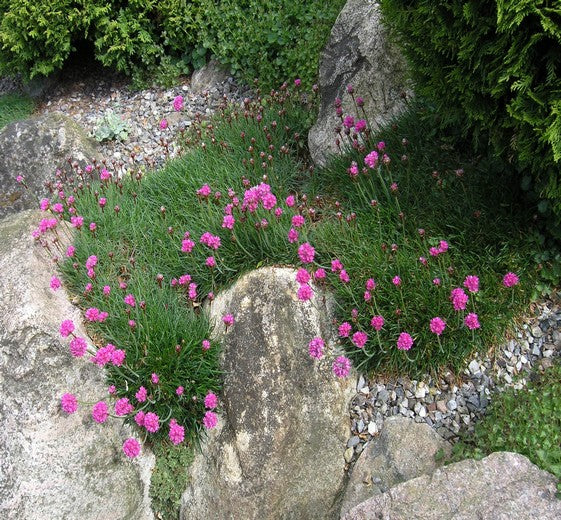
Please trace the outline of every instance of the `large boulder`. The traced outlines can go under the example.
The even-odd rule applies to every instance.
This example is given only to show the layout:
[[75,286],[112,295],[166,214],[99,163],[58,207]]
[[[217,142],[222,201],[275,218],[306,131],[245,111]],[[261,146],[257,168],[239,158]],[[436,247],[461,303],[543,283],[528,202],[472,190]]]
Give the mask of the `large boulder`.
[[373,129],[377,129],[392,119],[402,111],[406,102],[405,98],[412,95],[410,84],[407,80],[407,71],[404,59],[395,45],[388,38],[387,32],[381,21],[381,13],[378,3],[371,0],[348,0],[333,26],[330,37],[320,59],[319,80],[321,102],[318,120],[309,133],[309,149],[312,158],[317,165],[325,165],[329,156],[338,152],[335,127],[341,126],[341,118],[336,115],[334,104],[337,97],[342,100],[343,115],[353,115],[356,120],[364,118],[363,112],[357,113],[352,97],[346,90],[347,85],[353,85],[354,95],[364,98],[367,118]]
[[496,452],[479,461],[467,460],[438,469],[430,476],[425,475],[395,486],[387,492],[373,497],[359,505],[343,516],[341,520],[368,520],[372,519],[389,520],[467,520],[475,519],[486,520],[558,520],[561,516],[561,501],[556,496],[556,479],[550,474],[539,469],[522,455],[506,452]]
[[[59,333],[60,322],[71,318],[77,326],[81,321],[79,311],[69,303],[63,289],[53,292],[50,288],[49,260],[40,247],[33,244],[31,232],[40,218],[39,212],[26,211],[0,220],[0,396],[0,517],[4,520],[43,520],[50,519],[85,520],[147,520],[153,518],[149,505],[148,490],[153,456],[146,454],[132,463],[122,453],[122,441],[131,434],[121,420],[111,419],[104,425],[94,423],[88,405],[81,405],[75,414],[69,416],[60,410],[60,396],[67,392],[75,393],[85,401],[93,402],[108,397],[103,372],[92,363],[71,358],[67,340],[62,345]],[[79,325],[77,334],[84,336],[84,332]]]
[[[0,219],[8,214],[27,209],[38,207],[36,199],[48,195],[48,191],[45,187],[45,182],[53,180],[56,169],[67,165],[67,159],[71,158],[79,163],[82,167],[93,159],[100,159],[97,144],[89,138],[76,122],[65,116],[58,114],[48,114],[7,125],[0,133]],[[16,178],[20,175],[24,177],[26,186],[17,183]]]
[[192,74],[190,85],[192,93],[200,93],[207,91],[220,85],[226,81],[230,75],[226,69],[217,61],[213,59]]
[[381,435],[369,442],[365,450],[361,453],[352,470],[341,509],[342,516],[357,505],[373,496],[384,492],[398,484],[425,474],[432,474],[438,466],[437,457],[439,461],[450,454],[451,446],[435,430],[425,423],[417,423],[410,418],[400,417],[393,417],[385,420]]
[[[221,399],[222,414],[218,428],[211,432],[190,469],[190,485],[182,497],[181,520],[213,519],[268,520],[290,519],[325,520],[338,517],[345,476],[344,450],[349,434],[348,404],[353,393],[353,381],[349,378],[341,380],[333,376],[328,359],[315,362],[308,356],[307,345],[311,338],[320,334],[332,347],[335,342],[332,323],[332,301],[318,292],[312,302],[301,303],[296,296],[295,270],[286,268],[263,268],[245,275],[230,289],[221,294],[212,304],[211,315],[217,324],[216,331],[222,336],[224,383]],[[219,318],[228,313],[235,315],[235,325],[225,333]]]

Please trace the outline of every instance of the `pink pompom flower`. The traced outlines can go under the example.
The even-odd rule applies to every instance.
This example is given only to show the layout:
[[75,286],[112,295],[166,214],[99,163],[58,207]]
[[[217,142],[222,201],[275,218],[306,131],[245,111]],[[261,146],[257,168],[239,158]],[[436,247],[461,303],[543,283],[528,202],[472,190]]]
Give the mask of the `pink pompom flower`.
[[211,411],[207,411],[204,416],[203,419],[203,424],[206,429],[212,429],[216,427],[218,423],[218,418],[217,414]]
[[402,332],[399,336],[399,337],[397,341],[397,348],[401,350],[410,350],[413,345],[414,341],[410,334],[406,332]]
[[218,405],[218,399],[217,397],[214,393],[210,392],[205,396],[204,403],[205,408],[212,410],[216,408]]
[[363,348],[365,345],[368,339],[368,335],[364,332],[360,331],[358,331],[353,334],[352,339],[353,345],[354,343],[357,348]]
[[145,387],[143,386],[141,386],[135,395],[136,398],[139,403],[145,402],[147,398],[147,391]]
[[464,323],[468,329],[472,330],[479,329],[481,326],[478,319],[478,315],[474,313],[468,313],[464,319]]
[[315,255],[315,250],[307,241],[299,247],[298,252],[299,257],[302,263],[313,263]]
[[99,401],[93,406],[92,411],[92,417],[96,423],[103,423],[107,420],[108,416],[108,408],[107,404],[103,401]]
[[235,320],[233,315],[231,314],[227,314],[223,316],[222,320],[226,327],[232,326],[233,325]]
[[152,412],[149,412],[145,414],[144,421],[144,426],[148,432],[153,433],[154,433],[159,430],[160,425],[159,423],[159,419],[158,415]]
[[508,273],[504,275],[502,284],[503,283],[504,287],[505,287],[509,288],[519,284],[519,278],[516,274],[512,272],[508,272]]
[[71,353],[73,357],[83,357],[87,350],[87,343],[85,339],[80,337],[75,337],[71,340],[69,348]]
[[442,334],[446,326],[446,325],[445,321],[441,318],[439,317],[435,317],[430,320],[430,328],[431,332],[439,336]]
[[303,301],[307,301],[311,299],[313,297],[314,293],[313,289],[308,284],[304,284],[299,287],[299,288],[297,292],[297,296],[299,300]]
[[173,101],[173,107],[175,111],[181,111],[183,108],[183,96],[179,95],[175,97]]
[[140,453],[141,449],[140,444],[135,438],[129,438],[123,442],[123,451],[127,457],[132,458],[137,457]]
[[383,317],[384,316],[378,315],[377,316],[373,316],[370,323],[373,328],[377,331],[380,331],[384,325],[385,321]]
[[300,284],[306,284],[310,281],[310,277],[311,278],[309,273],[306,269],[300,268],[297,272],[296,277],[296,281]]
[[339,325],[338,329],[338,333],[340,337],[347,337],[349,336],[351,331],[352,331],[352,327],[348,322],[344,322]]
[[471,275],[467,275],[463,283],[464,287],[470,292],[473,293],[477,293],[479,290],[479,279],[477,276]]
[[202,347],[203,351],[209,350],[211,346],[211,344],[209,340],[206,339],[202,341]]
[[131,403],[130,403],[128,398],[122,398],[117,400],[114,407],[116,416],[124,416],[134,411],[134,408]]
[[76,329],[72,320],[65,320],[61,323],[60,330],[60,335],[63,337],[67,337]]
[[62,285],[61,282],[59,278],[55,276],[52,276],[50,283],[50,286],[53,291],[59,290]]
[[324,355],[323,349],[325,345],[324,340],[320,337],[315,337],[309,342],[308,349],[310,357],[317,359],[321,359]]
[[295,230],[297,229],[291,228],[288,233],[288,239],[290,243],[294,243],[298,241],[299,235],[298,231]]
[[170,428],[169,431],[169,438],[171,442],[175,445],[180,444],[184,439],[184,427],[180,425],[173,419],[169,423]]
[[74,394],[66,393],[61,397],[61,406],[62,410],[69,414],[75,413],[78,407],[78,404],[76,396]]
[[351,364],[350,360],[344,356],[340,356],[335,359],[332,366],[332,370],[335,376],[339,378],[344,378],[348,376],[350,372]]

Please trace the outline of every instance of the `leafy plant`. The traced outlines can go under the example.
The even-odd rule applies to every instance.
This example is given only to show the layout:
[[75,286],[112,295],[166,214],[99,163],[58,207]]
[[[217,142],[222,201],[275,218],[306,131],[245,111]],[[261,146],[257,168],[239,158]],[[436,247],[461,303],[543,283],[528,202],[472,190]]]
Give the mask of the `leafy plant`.
[[122,141],[127,139],[130,129],[128,124],[123,117],[115,113],[111,110],[108,110],[103,117],[98,123],[94,135],[97,140],[101,142],[104,141],[117,139]]

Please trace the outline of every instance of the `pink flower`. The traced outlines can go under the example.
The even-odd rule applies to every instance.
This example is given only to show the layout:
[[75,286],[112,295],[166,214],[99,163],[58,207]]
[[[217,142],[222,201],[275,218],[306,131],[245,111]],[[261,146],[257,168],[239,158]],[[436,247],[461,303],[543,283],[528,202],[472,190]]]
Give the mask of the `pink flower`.
[[145,402],[147,398],[147,391],[145,387],[143,386],[141,386],[135,395],[136,398],[139,403]]
[[155,433],[159,428],[160,427],[159,422],[159,418],[157,414],[150,412],[149,412],[145,414],[144,421],[144,426],[148,432],[153,433]]
[[478,315],[474,313],[468,313],[464,320],[464,324],[471,330],[479,329],[481,326],[478,319]]
[[217,407],[218,403],[218,399],[216,395],[214,393],[210,392],[205,396],[204,402],[204,406],[208,409],[212,409],[211,410]]
[[365,157],[364,161],[365,165],[372,169],[376,167],[379,157],[378,153],[376,151],[372,151]]
[[355,124],[354,119],[352,116],[346,116],[343,120],[343,126],[346,128],[350,129],[355,126],[353,125]]
[[74,323],[70,320],[64,320],[61,324],[60,329],[60,333],[62,337],[68,337],[75,329]]
[[361,133],[366,129],[367,125],[365,120],[361,119],[355,123],[355,132],[357,133]]
[[357,176],[358,176],[359,172],[358,166],[356,162],[354,161],[353,161],[348,169],[349,175],[353,178]]
[[286,199],[285,202],[288,207],[293,207],[295,204],[295,198],[293,195],[289,195]]
[[429,252],[430,256],[435,257],[439,255],[440,254],[440,250],[439,249],[435,247],[431,247],[429,250]]
[[129,319],[128,324],[131,329],[134,329],[136,326],[136,322],[134,320],[130,320]]
[[323,349],[325,345],[324,340],[320,337],[314,337],[309,343],[308,348],[310,357],[317,359],[321,359],[324,355]]
[[218,422],[218,417],[215,413],[211,411],[207,411],[204,416],[203,419],[203,424],[206,429],[211,429],[216,427]]
[[95,231],[97,228],[97,226],[95,222],[91,222],[89,226],[89,228],[91,232],[95,232]]
[[205,351],[210,349],[211,345],[211,344],[209,340],[206,339],[202,341],[202,349]]
[[401,278],[399,276],[395,276],[392,280],[392,283],[397,287],[399,287],[401,284]]
[[107,296],[109,295],[111,291],[111,287],[107,285],[105,285],[102,290],[103,294]]
[[183,107],[183,97],[180,95],[179,95],[175,97],[173,101],[173,107],[175,111],[181,111]]
[[275,215],[277,219],[280,219],[283,213],[283,209],[281,207],[277,207],[275,210]]
[[99,309],[95,308],[88,308],[85,313],[85,318],[89,321],[94,322],[99,320],[99,316],[100,312]]
[[234,217],[230,215],[225,215],[223,219],[222,227],[228,229],[232,230],[236,221]]
[[514,273],[513,272],[509,272],[503,276],[503,286],[509,288],[519,284],[519,277]]
[[368,337],[366,333],[361,331],[358,331],[353,334],[352,338],[352,342],[359,348],[363,348],[365,345],[368,339]]
[[134,458],[138,456],[141,450],[139,442],[133,438],[128,438],[123,444],[123,451],[128,458]]
[[211,194],[211,189],[209,185],[208,184],[204,184],[204,185],[196,191],[197,195],[201,197],[206,198]]
[[68,246],[67,250],[66,251],[66,256],[69,257],[73,257],[75,253],[75,247],[73,246]]
[[107,404],[103,401],[99,401],[93,406],[92,411],[92,416],[95,422],[99,423],[103,423],[107,420],[108,416],[108,408]]
[[302,263],[313,263],[315,254],[315,249],[307,242],[306,242],[300,246],[298,250],[298,254],[300,259]]
[[50,283],[50,285],[51,289],[55,291],[59,289],[61,286],[62,285],[60,279],[55,276],[52,276]]
[[402,332],[399,336],[399,337],[397,341],[397,348],[401,350],[410,350],[414,342],[413,338],[406,332]]
[[342,269],[339,274],[339,279],[344,283],[349,283],[350,279],[348,273],[345,271],[347,270]]
[[209,232],[204,232],[199,241],[203,244],[212,249],[217,250],[221,245],[221,241],[220,237],[214,235]]
[[128,287],[127,286],[126,282],[119,282],[119,288],[123,290],[124,290]]
[[214,268],[216,266],[216,262],[214,257],[212,256],[208,256],[210,257],[207,257],[205,262],[206,266],[210,268]]
[[190,283],[192,279],[192,278],[189,274],[185,274],[181,276],[180,276],[178,280],[179,285],[186,285]]
[[441,318],[439,317],[435,317],[430,320],[430,331],[438,336],[440,336],[444,330],[446,326],[446,325],[445,321]]
[[352,329],[352,326],[347,322],[343,322],[339,327],[338,329],[338,333],[340,337],[348,337]]
[[308,271],[306,269],[300,268],[297,272],[296,277],[296,281],[300,284],[307,284],[310,280],[310,275]]
[[426,266],[428,263],[427,259],[423,256],[421,256],[420,258],[419,256],[419,261],[422,265]]
[[376,283],[374,279],[371,278],[366,281],[365,286],[368,291],[373,291],[376,287]]
[[476,276],[472,275],[468,275],[465,279],[463,283],[464,287],[465,287],[472,293],[477,293],[479,290],[479,278]]
[[132,412],[134,409],[128,398],[121,398],[116,401],[114,409],[115,409],[115,414],[118,416],[124,416]]
[[326,272],[323,268],[319,268],[315,271],[314,276],[314,278],[317,280],[324,280],[326,277]]
[[61,407],[66,413],[71,414],[77,411],[78,405],[77,399],[75,395],[69,393],[65,393],[61,398]]
[[313,289],[307,284],[302,284],[299,288],[297,292],[297,297],[302,301],[307,301],[311,299],[313,297],[314,293]]
[[365,291],[363,297],[365,301],[366,302],[370,302],[372,298],[372,295],[370,291]]
[[115,394],[116,390],[116,389],[115,385],[110,385],[108,388],[108,393],[111,394]]
[[301,80],[298,78],[294,80],[294,84],[297,88],[298,87],[301,85]]
[[183,395],[184,391],[184,387],[182,386],[178,386],[176,389],[176,395],[179,396]]
[[104,208],[105,207],[107,203],[107,199],[104,197],[100,197],[98,201],[99,206],[102,208]]
[[291,228],[288,233],[288,239],[290,243],[293,243],[298,241],[299,235],[297,231],[293,228]]
[[305,224],[305,218],[301,215],[294,215],[291,220],[293,228],[298,228]]
[[393,182],[390,186],[390,190],[394,193],[398,191],[398,184],[395,182]]
[[196,293],[197,288],[197,284],[193,283],[190,283],[188,289],[188,296],[191,300],[195,300],[197,296],[197,291]]
[[108,180],[110,179],[112,175],[111,174],[107,169],[103,168],[101,171],[100,175],[100,179],[103,181]]
[[54,203],[52,207],[52,211],[59,214],[63,213],[64,209],[62,204],[60,203]]
[[152,373],[151,376],[151,382],[154,384],[158,384],[159,382],[159,377],[156,373]]
[[165,118],[161,120],[159,124],[160,129],[164,130],[168,127],[168,123],[166,119]]
[[227,314],[223,316],[222,320],[224,324],[228,327],[233,325],[235,320],[234,321],[234,316],[231,314]]
[[145,412],[141,410],[135,414],[134,419],[136,423],[139,427],[143,427],[144,426]]
[[450,299],[453,305],[455,311],[463,310],[466,308],[469,297],[461,288],[456,288],[451,291]]
[[274,208],[277,202],[277,200],[274,194],[269,192],[270,193],[265,193],[262,197],[262,203],[264,208],[268,210],[270,210]]
[[121,349],[116,349],[111,355],[111,361],[113,365],[117,366],[121,366],[123,363],[125,359],[126,355],[125,351]]
[[439,253],[445,253],[447,250],[448,252],[449,247],[448,243],[445,241],[440,241],[439,246]]
[[435,278],[433,279],[433,283],[436,287],[437,286],[441,285],[441,279],[439,278]]
[[87,344],[86,340],[80,337],[74,337],[70,343],[70,351],[73,357],[80,357],[84,356],[87,350]]
[[124,303],[132,307],[135,307],[136,305],[136,301],[134,295],[130,294],[127,294],[124,298]]
[[336,258],[337,259],[332,260],[331,263],[331,269],[333,273],[338,272],[342,270],[343,269],[343,265],[340,260]]
[[184,427],[179,425],[174,419],[170,420],[169,438],[174,445],[180,444],[184,439]]
[[188,239],[184,239],[182,242],[182,246],[181,251],[187,253],[191,253],[195,245],[195,244],[192,240]]
[[45,198],[42,198],[40,202],[40,207],[41,211],[46,211],[48,208],[49,210],[50,203],[49,199]]
[[383,317],[384,316],[378,315],[377,316],[373,316],[370,323],[373,328],[377,331],[380,331],[384,325],[385,321]]
[[349,359],[344,356],[340,356],[335,359],[332,366],[332,370],[336,377],[341,378],[347,377],[350,371],[351,364]]

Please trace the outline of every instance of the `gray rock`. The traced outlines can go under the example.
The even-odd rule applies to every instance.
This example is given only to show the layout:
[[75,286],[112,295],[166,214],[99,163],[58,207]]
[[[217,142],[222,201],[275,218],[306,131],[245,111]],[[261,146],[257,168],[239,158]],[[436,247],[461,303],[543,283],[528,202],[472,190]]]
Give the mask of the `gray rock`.
[[[332,324],[333,303],[318,293],[312,302],[301,303],[296,296],[295,270],[284,268],[264,268],[249,273],[238,280],[234,286],[217,297],[211,306],[211,317],[216,323],[215,333],[222,338],[224,382],[222,400],[223,415],[217,428],[212,431],[190,468],[190,485],[182,496],[181,520],[207,519],[211,510],[213,519],[326,519],[337,518],[344,481],[344,456],[352,458],[353,448],[344,448],[350,433],[348,407],[355,385],[356,374],[342,380],[334,378],[327,358],[315,363],[307,354],[307,345],[312,336],[321,335],[331,346],[336,340]],[[237,321],[225,335],[221,317],[231,312]]]
[[[53,179],[56,168],[64,166],[69,156],[83,165],[95,158],[99,159],[96,145],[73,120],[58,114],[51,114],[13,123],[5,127],[0,133],[0,217],[19,211],[38,207],[37,198],[49,195],[44,182]],[[23,176],[29,189],[16,182],[17,175]]]
[[154,456],[146,453],[131,463],[122,452],[122,442],[131,435],[121,420],[111,419],[104,425],[95,424],[91,416],[91,408],[83,405],[72,416],[60,411],[60,398],[65,392],[76,393],[83,401],[94,402],[108,397],[103,371],[89,362],[72,358],[66,341],[61,345],[59,331],[60,323],[65,319],[72,319],[78,328],[76,333],[84,337],[79,311],[70,304],[63,290],[53,292],[50,288],[49,259],[44,256],[42,248],[34,245],[30,234],[40,218],[39,212],[28,211],[4,218],[0,223],[0,394],[0,516],[4,520],[36,520],[55,519],[82,520],[153,519],[147,493]]
[[224,82],[228,79],[229,75],[228,71],[218,62],[216,60],[212,60],[200,69],[194,72],[191,78],[191,88],[193,93],[199,93],[212,88]]
[[450,454],[450,445],[439,436],[434,429],[425,423],[417,423],[410,419],[396,417],[386,419],[380,436],[369,442],[357,461],[351,473],[341,509],[342,516],[354,507],[370,497],[384,492],[397,484],[427,473],[431,473],[438,467],[434,457],[441,450],[446,454]]
[[548,473],[539,469],[522,455],[506,452],[497,452],[479,461],[466,460],[438,469],[430,476],[422,476],[396,486],[384,494],[378,495],[362,503],[343,516],[342,520],[368,520],[376,518],[382,520],[469,520],[473,519],[488,520],[558,520],[561,516],[561,501],[555,497],[557,479]]
[[354,86],[355,96],[363,97],[368,120],[375,130],[393,118],[403,110],[405,102],[401,94],[412,95],[406,76],[406,67],[405,62],[397,48],[389,41],[386,30],[382,25],[379,4],[370,0],[348,0],[333,26],[330,37],[320,59],[319,81],[321,96],[320,112],[316,123],[309,132],[309,148],[312,159],[317,165],[324,165],[330,155],[338,152],[335,129],[342,122],[335,112],[334,103],[337,97],[342,100],[343,115],[352,115],[357,119],[365,118],[361,112],[357,114],[352,98],[346,91],[347,84]]

